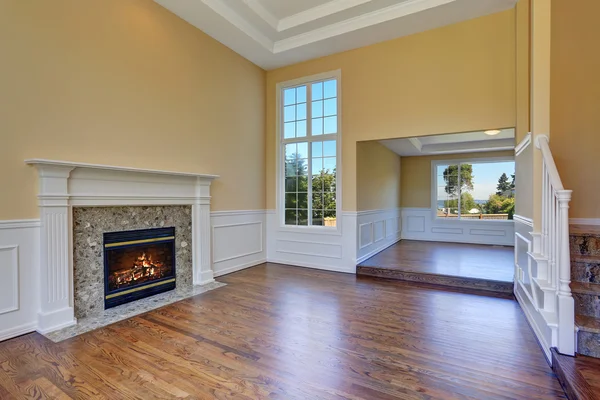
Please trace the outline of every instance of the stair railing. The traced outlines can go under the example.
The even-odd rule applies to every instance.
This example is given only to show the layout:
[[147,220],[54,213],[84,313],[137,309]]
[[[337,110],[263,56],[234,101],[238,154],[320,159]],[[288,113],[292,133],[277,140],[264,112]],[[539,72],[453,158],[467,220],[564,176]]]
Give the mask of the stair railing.
[[539,134],[536,138],[536,146],[542,152],[542,169],[543,173],[542,190],[542,211],[541,246],[542,254],[548,261],[548,283],[556,288],[557,342],[557,349],[561,354],[575,355],[575,322],[574,301],[570,287],[571,272],[569,234],[569,207],[572,191],[564,188],[550,149],[548,136]]

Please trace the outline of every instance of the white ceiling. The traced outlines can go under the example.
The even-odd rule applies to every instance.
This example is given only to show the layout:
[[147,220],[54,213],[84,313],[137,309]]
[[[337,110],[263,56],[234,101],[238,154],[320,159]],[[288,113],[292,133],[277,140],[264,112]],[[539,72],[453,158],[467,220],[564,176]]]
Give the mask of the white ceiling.
[[508,9],[514,6],[517,0],[154,0],[180,17],[256,64],[266,69],[271,69],[376,43]]
[[500,133],[494,136],[485,135],[484,131],[430,136],[414,138],[408,138],[385,140],[379,142],[401,156],[419,156],[443,154],[468,153],[486,151],[491,151],[514,150],[515,146],[515,129],[503,129]]

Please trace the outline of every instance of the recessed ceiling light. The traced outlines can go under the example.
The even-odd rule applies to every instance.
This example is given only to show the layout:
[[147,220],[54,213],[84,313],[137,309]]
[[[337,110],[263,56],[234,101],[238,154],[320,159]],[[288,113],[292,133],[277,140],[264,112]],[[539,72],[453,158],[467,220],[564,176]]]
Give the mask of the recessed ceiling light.
[[488,130],[484,132],[485,134],[490,136],[494,136],[502,132],[499,130]]

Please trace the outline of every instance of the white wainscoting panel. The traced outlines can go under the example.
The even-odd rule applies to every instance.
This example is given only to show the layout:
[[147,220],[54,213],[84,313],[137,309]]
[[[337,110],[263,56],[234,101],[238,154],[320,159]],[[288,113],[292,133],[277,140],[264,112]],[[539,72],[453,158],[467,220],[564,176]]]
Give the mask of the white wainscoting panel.
[[483,220],[469,221],[442,221],[434,219],[432,210],[428,208],[402,208],[402,239],[412,240],[433,241],[465,243],[497,245],[514,246],[514,221],[487,221]]
[[214,276],[220,276],[266,262],[266,218],[264,210],[252,210],[250,211],[234,211],[212,212],[211,217],[212,243],[212,253]]
[[[267,260],[270,262],[339,272],[356,273],[356,251],[358,240],[358,231],[356,222],[357,212],[344,212],[341,219],[341,231],[321,231],[317,228],[299,229],[282,228],[280,224],[275,210],[267,210]],[[372,232],[365,233],[366,238],[372,237]]]
[[0,221],[0,272],[2,276],[0,283],[0,341],[36,330],[37,325],[38,299],[39,252],[40,220],[19,220],[17,221]]
[[535,239],[532,234],[533,228],[533,223],[530,219],[515,215],[515,276],[516,276],[514,293],[531,327],[542,346],[548,360],[551,360],[550,353],[550,348],[557,345],[557,329],[555,316],[543,310],[544,306],[544,293],[538,284],[538,272],[539,268],[536,259],[536,248]]
[[361,211],[357,212],[357,223],[359,227],[358,237],[357,264],[389,247],[400,240],[401,224],[401,213],[399,208],[393,209]]

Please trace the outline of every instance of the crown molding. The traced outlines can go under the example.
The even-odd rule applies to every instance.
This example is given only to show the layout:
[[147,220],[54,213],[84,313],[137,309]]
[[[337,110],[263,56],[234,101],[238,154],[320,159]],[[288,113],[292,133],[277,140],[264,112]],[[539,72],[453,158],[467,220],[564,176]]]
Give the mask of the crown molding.
[[414,147],[420,152],[422,152],[423,145],[419,139],[417,138],[409,138],[409,140]]
[[457,0],[412,0],[384,8],[352,18],[320,28],[298,35],[275,42],[273,50],[275,54],[287,51],[316,42],[375,25],[440,6],[451,3]]
[[270,52],[273,52],[274,48],[274,42],[260,31],[221,0],[202,0],[202,2],[241,31],[250,37]]
[[268,10],[263,6],[260,0],[243,0],[246,5],[265,22],[274,29],[279,32],[280,28],[281,21]]
[[373,0],[333,0],[321,5],[309,9],[282,19],[278,23],[277,31],[281,32],[316,20],[322,18],[341,12],[354,7],[371,2]]

